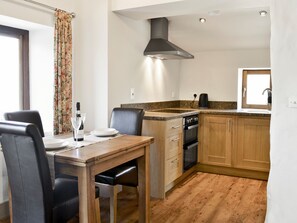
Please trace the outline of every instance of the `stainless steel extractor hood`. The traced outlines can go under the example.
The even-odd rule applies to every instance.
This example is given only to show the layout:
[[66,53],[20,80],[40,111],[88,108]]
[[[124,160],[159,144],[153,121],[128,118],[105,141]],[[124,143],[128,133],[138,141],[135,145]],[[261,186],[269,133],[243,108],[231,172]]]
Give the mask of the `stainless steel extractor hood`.
[[151,38],[145,50],[144,51],[144,55],[147,56],[164,60],[171,59],[190,59],[194,58],[194,56],[172,43],[168,41],[168,22],[167,18],[154,18],[156,19],[151,19]]

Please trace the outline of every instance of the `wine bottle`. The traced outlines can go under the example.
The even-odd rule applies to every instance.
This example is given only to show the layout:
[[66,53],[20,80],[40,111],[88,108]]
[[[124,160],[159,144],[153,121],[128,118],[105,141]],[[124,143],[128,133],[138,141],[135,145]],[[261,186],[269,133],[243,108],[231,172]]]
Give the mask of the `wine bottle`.
[[[77,138],[75,138],[75,141],[83,141],[84,139],[84,123],[82,122],[80,127],[78,131]],[[80,104],[80,102],[77,102],[76,105],[76,113],[75,111],[76,117],[81,117]]]

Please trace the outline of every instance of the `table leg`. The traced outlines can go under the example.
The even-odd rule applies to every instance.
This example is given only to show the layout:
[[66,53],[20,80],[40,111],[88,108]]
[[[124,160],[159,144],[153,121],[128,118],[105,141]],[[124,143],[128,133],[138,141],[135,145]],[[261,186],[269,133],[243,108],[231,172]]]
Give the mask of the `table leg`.
[[9,209],[10,219],[10,223],[13,223],[13,219],[12,204],[12,197],[11,192],[10,185],[8,185],[8,189],[9,203]]
[[138,163],[138,171],[139,201],[139,222],[144,223],[149,223],[150,221],[150,179],[149,181],[150,175],[150,167],[149,156],[150,158],[149,150],[149,146],[144,147],[144,156],[141,157],[137,159]]
[[[79,171],[78,177],[79,195],[79,222],[82,223],[95,223],[96,221],[96,207],[95,202],[99,202],[99,199],[95,200],[95,176],[92,176],[91,173],[90,168],[86,167],[82,167]],[[96,223],[100,223],[100,219]]]

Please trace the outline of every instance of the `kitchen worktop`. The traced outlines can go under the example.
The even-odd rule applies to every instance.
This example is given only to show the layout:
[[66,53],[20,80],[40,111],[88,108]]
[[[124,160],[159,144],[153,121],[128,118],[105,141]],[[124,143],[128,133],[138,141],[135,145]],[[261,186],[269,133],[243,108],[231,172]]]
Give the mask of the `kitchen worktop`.
[[203,109],[183,108],[167,108],[172,110],[176,110],[179,112],[184,110],[186,112],[184,113],[172,113],[160,112],[165,109],[153,110],[151,110],[145,111],[144,119],[147,120],[169,120],[186,116],[198,114],[208,114],[229,115],[234,115],[253,116],[270,117],[270,111],[266,110],[256,109],[244,109],[240,110],[234,109]]

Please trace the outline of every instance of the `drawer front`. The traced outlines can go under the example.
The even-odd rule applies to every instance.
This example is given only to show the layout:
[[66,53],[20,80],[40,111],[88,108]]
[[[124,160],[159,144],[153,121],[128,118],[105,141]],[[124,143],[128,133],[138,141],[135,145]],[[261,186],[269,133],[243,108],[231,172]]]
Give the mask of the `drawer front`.
[[176,135],[173,135],[169,136],[166,140],[165,148],[166,160],[178,155],[182,153],[182,143],[183,139],[182,138],[182,134],[180,133]]
[[177,135],[182,132],[182,120],[183,119],[180,118],[176,119],[170,120],[166,122],[166,132],[167,136],[176,135]]
[[181,154],[179,155],[174,157],[166,161],[166,185],[172,182],[182,175],[182,156]]

